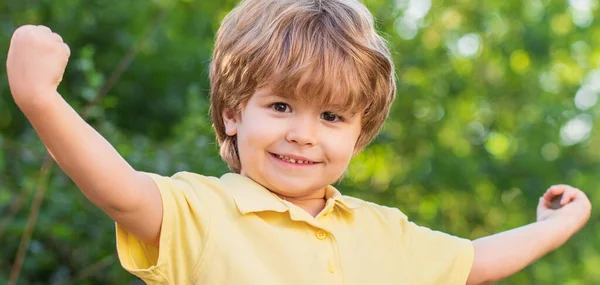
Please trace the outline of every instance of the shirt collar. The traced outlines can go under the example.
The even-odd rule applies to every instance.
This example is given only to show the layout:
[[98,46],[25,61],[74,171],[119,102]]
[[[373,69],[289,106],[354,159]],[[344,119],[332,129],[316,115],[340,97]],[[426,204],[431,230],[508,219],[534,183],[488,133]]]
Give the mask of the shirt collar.
[[345,196],[344,196],[333,186],[330,185],[326,187],[326,192],[325,196],[327,200],[332,199],[335,201],[335,204],[344,210],[351,212],[356,209],[363,206],[365,202],[361,200]]
[[[251,179],[242,175],[234,173],[228,173],[219,178],[227,185],[228,192],[230,192],[240,213],[244,215],[250,213],[267,211],[284,212],[290,209],[283,200],[273,193]],[[344,196],[334,187],[330,185],[326,187],[325,197],[329,200],[333,199],[335,205],[341,209],[351,213],[356,209],[364,205],[364,201]]]

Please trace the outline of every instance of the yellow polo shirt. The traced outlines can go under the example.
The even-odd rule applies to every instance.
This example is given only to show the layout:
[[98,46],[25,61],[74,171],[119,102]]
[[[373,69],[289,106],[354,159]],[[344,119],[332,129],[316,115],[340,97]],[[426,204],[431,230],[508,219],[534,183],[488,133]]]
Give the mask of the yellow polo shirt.
[[219,178],[183,172],[170,177],[149,174],[159,187],[164,207],[160,244],[158,248],[143,243],[117,225],[117,247],[119,258],[123,267],[149,284],[210,284],[223,285],[252,284],[262,285],[375,284],[437,285],[444,284],[465,284],[472,265],[474,253],[471,241],[421,227],[409,221],[398,209],[381,206],[355,198],[341,195],[333,186],[326,187],[326,207],[317,217],[313,217],[297,206],[280,198],[252,180],[237,174],[226,174]]

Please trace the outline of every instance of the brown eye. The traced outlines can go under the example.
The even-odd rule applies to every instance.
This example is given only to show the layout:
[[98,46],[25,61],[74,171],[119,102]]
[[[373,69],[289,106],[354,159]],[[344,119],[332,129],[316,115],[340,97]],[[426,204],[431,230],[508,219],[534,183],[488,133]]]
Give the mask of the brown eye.
[[321,114],[321,118],[326,121],[332,122],[336,121],[341,120],[341,116],[335,114],[330,112],[324,112]]
[[290,108],[288,104],[279,102],[275,103],[274,102],[271,106],[272,109],[278,112],[289,112]]

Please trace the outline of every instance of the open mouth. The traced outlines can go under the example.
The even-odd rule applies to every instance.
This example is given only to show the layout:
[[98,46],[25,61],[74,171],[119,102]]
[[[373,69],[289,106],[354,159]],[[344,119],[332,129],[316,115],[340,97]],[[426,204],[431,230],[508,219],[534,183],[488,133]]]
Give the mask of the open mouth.
[[289,157],[282,155],[271,153],[270,153],[273,157],[277,159],[288,163],[300,165],[310,165],[318,163],[308,160],[302,160],[294,158]]

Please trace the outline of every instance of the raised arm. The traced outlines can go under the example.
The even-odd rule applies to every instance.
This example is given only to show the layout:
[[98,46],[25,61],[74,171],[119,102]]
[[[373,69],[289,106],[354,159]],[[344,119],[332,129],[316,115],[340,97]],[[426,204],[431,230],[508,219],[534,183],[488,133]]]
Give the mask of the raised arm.
[[46,147],[56,162],[77,185],[88,199],[103,210],[114,220],[135,236],[148,243],[158,245],[162,214],[162,203],[158,189],[150,177],[133,169],[105,139],[81,118],[61,96],[57,91],[70,55],[69,49],[60,36],[44,26],[28,26],[19,27],[13,34],[7,58],[7,71],[11,92],[16,103],[31,123]]
[[[578,189],[565,185],[558,185],[550,188],[540,200],[537,211],[537,222],[528,225],[473,241],[475,252],[475,258],[467,284],[490,284],[514,274],[544,255],[562,245],[573,235],[582,228],[589,218],[591,210],[591,205],[585,194]],[[563,194],[561,201],[562,208],[556,210],[550,209],[551,198]]]

